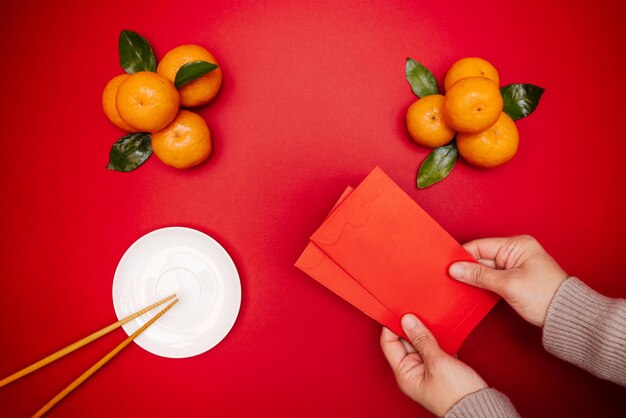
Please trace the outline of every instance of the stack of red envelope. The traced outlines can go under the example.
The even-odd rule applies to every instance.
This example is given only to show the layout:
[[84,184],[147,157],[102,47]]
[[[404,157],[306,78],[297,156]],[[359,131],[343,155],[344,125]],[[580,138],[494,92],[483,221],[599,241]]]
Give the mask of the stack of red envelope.
[[400,325],[400,318],[407,313],[415,313],[432,332],[443,349],[450,353],[455,353],[468,335],[497,302],[498,297],[492,293],[456,281],[447,274],[450,264],[455,261],[475,261],[471,255],[466,251],[413,200],[380,169],[376,167],[356,189],[348,187],[318,230],[310,238],[310,242],[296,263],[297,267],[363,312],[399,335],[405,337]]

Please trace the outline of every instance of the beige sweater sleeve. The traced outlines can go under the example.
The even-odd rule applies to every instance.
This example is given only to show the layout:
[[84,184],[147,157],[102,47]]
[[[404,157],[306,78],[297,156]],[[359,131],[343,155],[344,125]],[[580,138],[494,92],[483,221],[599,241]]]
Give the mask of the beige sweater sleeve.
[[462,399],[456,404],[446,413],[445,418],[518,418],[520,417],[513,405],[507,396],[493,388],[487,388],[468,395]]
[[543,331],[543,345],[548,352],[585,370],[596,376],[626,387],[626,300],[608,298],[594,291],[577,278],[569,277],[559,288],[548,310]]

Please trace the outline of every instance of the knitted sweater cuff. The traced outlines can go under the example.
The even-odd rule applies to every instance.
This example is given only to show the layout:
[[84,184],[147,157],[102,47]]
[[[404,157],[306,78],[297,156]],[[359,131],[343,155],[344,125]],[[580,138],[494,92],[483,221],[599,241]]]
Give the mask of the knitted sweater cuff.
[[543,344],[546,350],[557,357],[574,364],[601,378],[626,386],[626,300],[608,298],[594,291],[577,278],[569,277],[558,289],[548,310],[543,330]]
[[493,388],[486,388],[468,395],[455,404],[446,414],[444,418],[473,418],[477,417],[486,418],[519,418],[517,411],[507,396]]

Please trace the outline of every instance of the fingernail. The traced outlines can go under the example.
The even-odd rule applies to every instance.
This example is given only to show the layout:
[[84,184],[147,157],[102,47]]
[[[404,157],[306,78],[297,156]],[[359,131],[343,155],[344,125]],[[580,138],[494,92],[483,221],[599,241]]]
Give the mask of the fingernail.
[[453,278],[457,280],[462,280],[465,269],[463,265],[460,263],[455,263],[450,266],[449,271],[449,272],[452,277]]
[[401,318],[401,322],[402,328],[406,331],[412,330],[413,329],[417,326],[419,325],[419,320],[414,315],[410,314],[406,314]]

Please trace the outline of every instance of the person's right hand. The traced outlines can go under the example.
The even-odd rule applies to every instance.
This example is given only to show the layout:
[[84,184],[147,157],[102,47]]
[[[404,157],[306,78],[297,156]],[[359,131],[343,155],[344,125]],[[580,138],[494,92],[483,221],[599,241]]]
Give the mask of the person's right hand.
[[567,277],[566,273],[532,236],[517,236],[508,238],[490,238],[474,240],[463,245],[465,249],[475,257],[479,264],[468,262],[457,262],[450,265],[449,273],[455,279],[471,285],[492,291],[499,295],[527,321],[542,328],[544,324],[548,308],[553,297],[561,284]]

